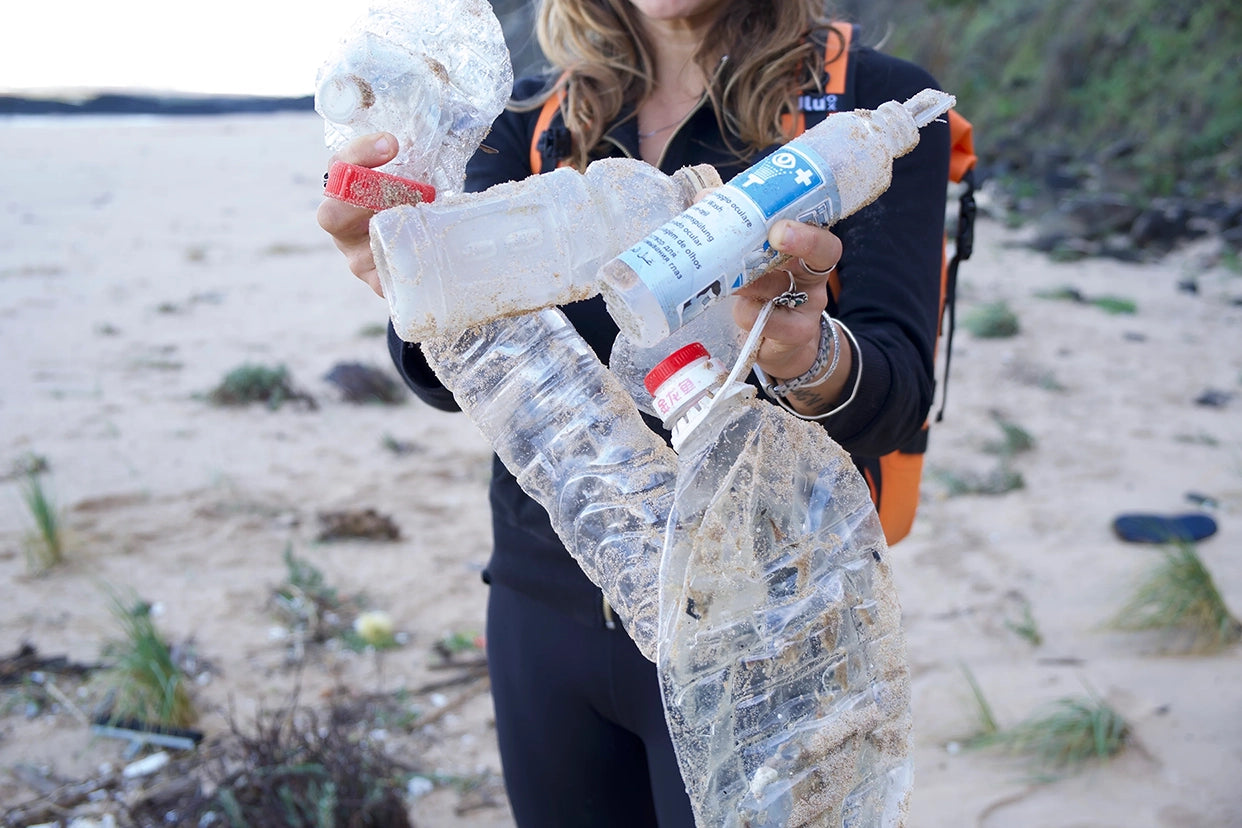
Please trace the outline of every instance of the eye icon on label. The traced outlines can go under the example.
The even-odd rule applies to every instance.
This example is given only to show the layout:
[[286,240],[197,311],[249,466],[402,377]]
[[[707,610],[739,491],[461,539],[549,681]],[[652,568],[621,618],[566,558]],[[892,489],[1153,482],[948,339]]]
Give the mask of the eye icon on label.
[[797,161],[793,154],[786,152],[780,152],[773,156],[771,160],[776,167],[783,169],[791,169],[796,165]]

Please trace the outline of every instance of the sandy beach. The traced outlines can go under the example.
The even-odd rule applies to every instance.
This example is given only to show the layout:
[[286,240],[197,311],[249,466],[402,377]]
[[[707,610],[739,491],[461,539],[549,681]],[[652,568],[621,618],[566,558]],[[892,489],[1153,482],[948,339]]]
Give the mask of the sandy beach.
[[[446,675],[435,643],[481,632],[486,591],[478,577],[491,545],[486,493],[491,451],[467,418],[430,410],[409,395],[398,405],[349,403],[325,376],[338,363],[355,362],[392,372],[380,333],[387,306],[351,275],[314,218],[327,159],[320,118],[309,113],[195,118],[105,117],[0,119],[0,150],[9,167],[0,202],[0,657],[29,642],[42,654],[90,664],[118,632],[105,587],[124,587],[156,606],[155,621],[173,642],[191,643],[201,667],[192,693],[208,738],[298,693],[305,705],[344,695],[399,694],[430,724],[387,728],[375,737],[440,785],[408,802],[417,826],[508,826],[485,677],[430,690]],[[1242,647],[1207,655],[1168,655],[1156,635],[1112,630],[1106,625],[1161,556],[1158,547],[1122,542],[1110,528],[1118,513],[1209,511],[1220,530],[1196,548],[1229,608],[1242,615],[1242,276],[1208,239],[1147,266],[1098,259],[1056,264],[1020,245],[1024,231],[984,218],[974,256],[962,269],[958,313],[1004,300],[1020,320],[1017,336],[990,340],[957,331],[945,419],[933,426],[919,517],[911,536],[892,550],[913,675],[915,781],[910,828],[1224,828],[1242,825]],[[30,778],[79,779],[128,762],[122,741],[94,736],[80,718],[96,700],[89,684],[66,686],[75,702],[31,710],[19,684],[0,688],[0,814],[40,796]],[[1048,782],[1036,782],[1018,758],[964,745],[980,728],[969,673],[1005,728],[1061,698],[1097,696],[1126,718],[1133,736],[1122,754]],[[402,643],[378,657],[331,642],[308,649],[299,669],[291,663],[288,633],[272,610],[272,592],[288,579],[287,551],[315,565],[333,588],[391,616]],[[66,563],[40,576],[30,573],[23,544],[32,527],[18,471],[32,455],[47,461],[41,480],[64,514]],[[317,405],[215,407],[204,397],[242,364],[281,365]],[[1000,494],[955,494],[953,482],[996,470],[1000,421],[1022,428],[1034,445],[1009,461],[1024,485]],[[396,522],[399,540],[320,540],[320,513],[370,508]],[[1138,309],[1131,315],[1045,296],[1067,286],[1086,297],[1125,296]]]

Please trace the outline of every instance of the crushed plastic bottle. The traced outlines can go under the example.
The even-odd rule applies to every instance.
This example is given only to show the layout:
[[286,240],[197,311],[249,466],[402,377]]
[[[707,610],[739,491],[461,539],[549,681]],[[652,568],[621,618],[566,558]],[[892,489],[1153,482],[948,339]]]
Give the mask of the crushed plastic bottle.
[[376,131],[388,131],[399,138],[398,156],[379,169],[400,178],[431,185],[441,195],[461,191],[466,165],[512,92],[513,72],[501,25],[487,0],[388,0],[374,3],[350,28],[335,51],[319,70],[315,98],[316,111],[325,119],[325,138],[330,149],[338,150],[351,139]]
[[582,174],[568,167],[520,181],[497,185],[483,192],[438,197],[432,202],[398,206],[377,215],[370,224],[373,255],[396,332],[406,341],[420,341],[437,334],[458,332],[478,322],[588,298],[599,292],[594,278],[600,266],[662,220],[682,210],[700,190],[721,185],[718,173],[709,164],[686,168],[670,176],[638,159],[618,158],[597,160]]
[[428,362],[527,493],[547,510],[554,530],[591,581],[599,587],[643,655],[655,662],[658,625],[657,582],[665,519],[669,513],[677,460],[669,446],[645,424],[626,392],[558,309],[548,309],[479,325],[456,336],[437,337],[421,343]]
[[871,203],[890,186],[893,160],[911,151],[919,142],[921,128],[949,110],[955,100],[950,94],[927,88],[903,103],[888,101],[873,111],[857,110],[834,114],[757,163],[604,265],[599,278],[609,311],[625,336],[641,347],[651,347],[700,314],[703,310],[779,263],[777,255],[765,242],[772,223],[785,217],[826,227]]
[[671,355],[646,381],[680,456],[660,575],[658,665],[668,723],[699,826],[900,826],[904,821],[913,774],[909,759],[910,689],[899,607],[887,560],[888,550],[868,489],[847,453],[818,426],[755,398],[753,386],[723,382],[726,373],[694,342]]

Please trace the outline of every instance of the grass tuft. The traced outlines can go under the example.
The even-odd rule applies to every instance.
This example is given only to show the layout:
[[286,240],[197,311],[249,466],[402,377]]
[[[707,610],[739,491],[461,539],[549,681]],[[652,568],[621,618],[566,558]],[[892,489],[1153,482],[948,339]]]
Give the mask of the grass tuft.
[[28,570],[36,574],[42,574],[63,563],[65,555],[65,534],[60,512],[48,490],[44,487],[41,474],[37,469],[28,470],[21,488],[21,495],[35,526],[25,539],[24,545]]
[[1012,728],[1002,732],[996,741],[1009,753],[1026,755],[1039,778],[1050,780],[1067,771],[1075,770],[1090,761],[1104,761],[1118,754],[1131,738],[1131,728],[1123,717],[1103,700],[1093,696],[1075,698],[1067,697],[1055,701]]
[[1043,639],[1029,602],[1023,599],[1020,604],[1021,618],[1017,620],[1007,619],[1004,624],[1008,629],[1029,643],[1032,647],[1038,647],[1042,645]]
[[981,747],[992,743],[1000,733],[1000,728],[991,706],[974,676],[972,671],[963,663],[961,668],[971,690],[976,707],[978,723],[977,732],[967,740],[967,745],[973,747]]
[[293,385],[287,368],[283,365],[274,367],[254,364],[245,364],[230,371],[218,385],[206,397],[212,404],[223,406],[239,406],[259,402],[274,410],[287,402],[291,403],[300,402],[312,409],[317,407],[316,401],[309,395],[297,389]]
[[1034,437],[1027,431],[1017,424],[1007,420],[998,412],[992,412],[991,416],[993,421],[1001,431],[1001,437],[999,441],[988,441],[982,446],[985,452],[998,455],[1005,459],[1011,458],[1015,455],[1033,450],[1036,444]]
[[1083,697],[1068,697],[1056,700],[1013,727],[1005,729],[1000,727],[988,702],[970,670],[963,665],[962,669],[973,694],[980,724],[978,732],[964,743],[971,748],[996,748],[1010,754],[1025,757],[1036,781],[1051,781],[1090,762],[1107,760],[1120,752],[1131,738],[1131,728],[1122,716],[1104,701],[1093,694]]
[[106,645],[104,653],[110,662],[104,677],[114,695],[109,716],[112,721],[133,720],[165,727],[185,727],[195,722],[197,714],[189,692],[189,681],[174,659],[171,648],[160,633],[151,614],[151,605],[134,596],[113,591],[111,598],[113,614],[120,626],[123,637]]
[[1008,338],[1017,335],[1020,330],[1020,325],[1017,317],[1004,300],[975,307],[963,317],[962,324],[971,334],[979,338]]
[[1164,633],[1170,648],[1184,652],[1201,654],[1215,652],[1235,643],[1242,637],[1242,624],[1230,612],[1193,543],[1181,542],[1162,548],[1163,559],[1141,580],[1133,594],[1109,623],[1113,628],[1128,631],[1158,631]]

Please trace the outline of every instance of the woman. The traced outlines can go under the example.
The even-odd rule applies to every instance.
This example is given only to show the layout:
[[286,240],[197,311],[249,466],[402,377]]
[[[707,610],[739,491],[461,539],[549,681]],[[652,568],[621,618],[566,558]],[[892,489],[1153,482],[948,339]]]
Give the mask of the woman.
[[[581,169],[594,158],[626,155],[643,159],[669,173],[689,164],[712,163],[726,181],[783,141],[782,116],[795,113],[799,94],[819,88],[826,50],[842,48],[822,17],[822,0],[543,0],[537,26],[541,47],[555,68],[548,76],[518,81],[513,104],[498,120],[467,170],[467,191],[529,176],[540,103],[551,94],[564,93],[560,119],[569,134],[568,161]],[[496,461],[491,488],[495,548],[483,579],[490,584],[487,635],[498,738],[509,797],[519,826],[692,826],[693,820],[665,724],[654,666],[642,657],[552,531],[545,511],[521,491],[512,475]],[[800,306],[781,308],[768,321],[757,363],[773,384],[792,382],[784,402],[803,417],[816,418],[863,466],[918,434],[931,404],[948,147],[947,127],[925,128],[918,148],[895,164],[893,186],[875,203],[829,231],[791,222],[776,223],[768,238],[773,248],[790,255],[789,273],[810,299]],[[856,107],[870,109],[937,84],[924,71],[866,48],[853,55]],[[318,219],[347,257],[353,274],[381,292],[367,239],[368,212],[326,199]],[[454,411],[458,406],[427,366],[417,346],[397,339],[390,328],[389,345],[394,361],[418,397],[436,407]],[[618,332],[599,297],[563,308],[568,318],[605,362]],[[784,272],[758,280],[739,294],[733,316],[749,329],[763,304],[790,287]],[[376,167],[395,156],[397,142],[388,134],[357,139],[338,155],[342,161]],[[838,336],[821,335],[821,311],[835,318]],[[827,287],[834,268],[841,284],[833,297]]]

